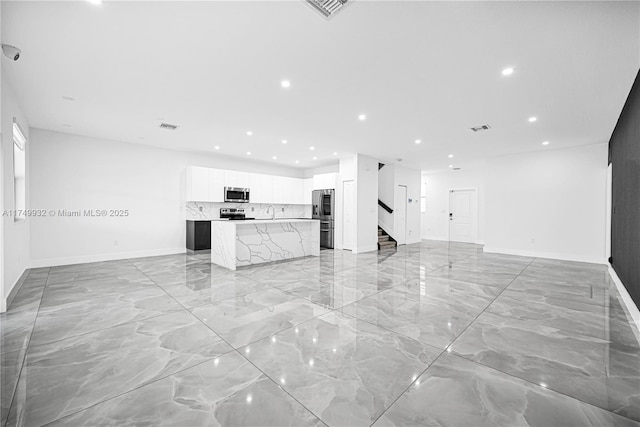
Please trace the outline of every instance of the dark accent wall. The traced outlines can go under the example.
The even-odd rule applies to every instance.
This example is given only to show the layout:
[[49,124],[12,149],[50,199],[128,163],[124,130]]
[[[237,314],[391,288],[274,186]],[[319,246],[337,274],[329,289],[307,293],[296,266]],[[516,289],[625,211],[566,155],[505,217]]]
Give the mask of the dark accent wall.
[[636,305],[640,307],[640,71],[636,78],[613,133],[609,143],[609,160],[612,165],[612,227],[611,258],[612,266],[625,286]]

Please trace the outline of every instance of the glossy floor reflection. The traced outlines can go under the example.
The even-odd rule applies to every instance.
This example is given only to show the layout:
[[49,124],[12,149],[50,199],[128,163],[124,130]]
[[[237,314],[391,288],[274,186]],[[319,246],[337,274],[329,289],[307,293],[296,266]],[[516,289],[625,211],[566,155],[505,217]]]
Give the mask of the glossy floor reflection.
[[356,426],[385,425],[492,426],[496,425],[569,426],[640,425],[640,334],[629,320],[605,266],[484,253],[477,245],[425,241],[393,250],[355,255],[347,251],[322,251],[320,256],[240,269],[234,272],[210,264],[207,252],[37,269],[31,271],[7,313],[0,315],[1,425],[13,426],[168,425],[172,426],[247,425],[298,426],[309,425]]

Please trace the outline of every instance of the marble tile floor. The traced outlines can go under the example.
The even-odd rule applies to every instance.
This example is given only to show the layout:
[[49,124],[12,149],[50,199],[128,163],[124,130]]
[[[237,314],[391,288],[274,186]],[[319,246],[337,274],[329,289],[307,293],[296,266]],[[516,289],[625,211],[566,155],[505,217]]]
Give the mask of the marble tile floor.
[[31,270],[8,311],[0,316],[0,425],[15,426],[159,426],[307,426],[419,426],[640,426],[640,333],[628,317],[605,266],[484,253],[478,245],[427,241],[394,249],[356,255],[346,251],[322,250],[320,256],[230,270],[210,264],[205,252],[36,269]]

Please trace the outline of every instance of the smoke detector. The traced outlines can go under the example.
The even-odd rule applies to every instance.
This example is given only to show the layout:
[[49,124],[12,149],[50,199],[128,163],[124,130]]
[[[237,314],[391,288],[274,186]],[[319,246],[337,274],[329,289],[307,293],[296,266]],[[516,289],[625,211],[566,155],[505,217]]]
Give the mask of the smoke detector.
[[349,0],[305,0],[305,2],[324,17],[328,19],[332,18],[335,14],[342,10]]
[[482,126],[471,127],[470,129],[475,132],[483,131],[491,129],[489,125],[480,125]]
[[161,123],[160,126],[161,129],[170,130],[174,131],[175,130],[178,128],[178,125],[171,124],[167,123]]

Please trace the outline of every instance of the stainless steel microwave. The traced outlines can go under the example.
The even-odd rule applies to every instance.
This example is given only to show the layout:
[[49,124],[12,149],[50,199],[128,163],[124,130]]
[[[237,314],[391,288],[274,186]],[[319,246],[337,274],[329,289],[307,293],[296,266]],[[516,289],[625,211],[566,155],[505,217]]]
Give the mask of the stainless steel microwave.
[[250,199],[250,192],[249,188],[225,187],[224,190],[224,202],[243,203],[249,203]]

